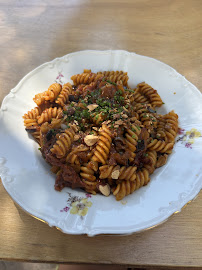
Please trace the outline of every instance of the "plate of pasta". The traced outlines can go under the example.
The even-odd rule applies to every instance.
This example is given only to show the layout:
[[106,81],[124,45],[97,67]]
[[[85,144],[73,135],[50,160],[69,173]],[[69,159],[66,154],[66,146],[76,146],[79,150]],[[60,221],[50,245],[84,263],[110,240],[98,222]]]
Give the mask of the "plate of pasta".
[[13,90],[3,100],[0,113],[0,142],[1,147],[0,160],[0,175],[4,187],[15,202],[31,215],[66,233],[95,235],[103,233],[112,234],[127,234],[142,231],[162,223],[170,216],[178,211],[198,194],[202,187],[202,96],[197,88],[171,67],[155,59],[124,51],[95,51],[91,50],[72,53],[42,65],[25,76]]

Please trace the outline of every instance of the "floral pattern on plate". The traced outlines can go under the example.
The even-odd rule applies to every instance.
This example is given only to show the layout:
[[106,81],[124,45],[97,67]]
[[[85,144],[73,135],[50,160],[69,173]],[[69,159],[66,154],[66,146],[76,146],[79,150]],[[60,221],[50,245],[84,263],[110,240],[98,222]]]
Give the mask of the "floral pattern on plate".
[[176,142],[182,141],[180,142],[185,145],[186,148],[188,148],[192,149],[192,144],[196,143],[195,142],[195,138],[196,139],[200,137],[202,137],[202,136],[201,132],[194,128],[190,129],[192,130],[186,131],[184,130],[186,129],[182,129],[180,128],[178,132],[179,135],[183,135],[181,136],[179,136]]
[[74,214],[76,214],[82,217],[86,215],[88,213],[88,209],[92,206],[92,202],[88,200],[88,199],[92,197],[91,194],[86,193],[86,198],[77,196],[73,196],[70,192],[67,192],[67,193],[69,197],[67,201],[67,205],[69,206],[65,206],[62,210],[61,208],[60,212],[68,212],[70,209],[70,214],[76,215]]

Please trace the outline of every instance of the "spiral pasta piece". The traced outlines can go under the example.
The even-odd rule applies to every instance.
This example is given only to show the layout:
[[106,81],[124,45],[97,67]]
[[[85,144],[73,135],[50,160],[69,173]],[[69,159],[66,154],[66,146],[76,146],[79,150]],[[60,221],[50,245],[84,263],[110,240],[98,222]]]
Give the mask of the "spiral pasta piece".
[[147,147],[149,148],[147,149],[158,151],[156,152],[165,153],[171,153],[174,145],[174,142],[170,142],[166,143],[167,142],[163,141],[160,140],[155,139],[153,140],[149,143]]
[[[170,112],[163,117],[167,120],[166,121],[167,128],[169,128],[169,127],[177,133],[178,129],[178,115],[173,111]],[[165,127],[166,129],[166,126]]]
[[38,106],[43,104],[49,101],[52,102],[54,101],[59,94],[62,88],[63,87],[59,84],[57,83],[53,83],[55,84],[50,85],[47,91],[46,91],[42,93],[37,94],[33,99],[34,101]]
[[80,163],[78,157],[74,152],[70,152],[67,156],[66,158],[66,162],[67,162],[71,164],[80,165]]
[[25,114],[24,113],[23,119],[24,117],[24,124],[26,128],[34,126],[38,126],[37,120],[37,116],[38,117],[41,115],[42,111],[40,107],[35,107],[35,108],[29,111]]
[[41,115],[42,111],[40,107],[35,107],[35,108],[29,111],[25,114],[24,114],[23,118],[26,119],[37,119],[37,117]]
[[80,174],[81,178],[86,180],[92,182],[96,180],[96,177],[94,175],[94,171],[92,169],[88,168],[88,167],[87,163],[86,165],[81,167],[81,171]]
[[104,72],[99,72],[96,74],[100,75],[105,76],[103,77],[107,80],[110,80],[111,82],[116,83],[119,81],[122,81],[122,84],[125,86],[127,86],[128,78],[127,72],[119,71],[102,71]]
[[146,151],[146,156],[147,154],[149,161],[150,159],[150,164],[144,164],[144,167],[148,170],[149,174],[152,174],[154,172],[157,161],[157,152],[155,151],[148,151],[147,153]]
[[103,123],[101,131],[99,133],[99,139],[97,144],[95,150],[94,154],[92,158],[92,161],[96,161],[101,163],[104,164],[105,164],[108,157],[108,156],[110,149],[112,140],[111,137],[112,136],[109,128],[104,124]]
[[131,97],[129,97],[131,104],[132,102],[141,103],[145,103],[145,104],[149,103],[148,99],[143,95],[141,93],[140,94],[138,89],[134,89],[134,93],[129,96]]
[[70,148],[71,145],[74,140],[75,132],[76,131],[74,126],[71,127],[66,129],[64,132],[60,133],[60,134],[57,140],[53,146],[50,150],[53,154],[55,154],[57,158],[61,158],[65,157],[67,153]]
[[112,165],[102,165],[104,166],[100,166],[99,169],[100,173],[99,178],[102,179],[112,179],[112,173],[115,171],[120,169],[120,167],[115,165],[114,166]]
[[88,73],[84,73],[73,75],[71,78],[72,82],[73,80],[74,85],[85,84],[89,84],[98,80],[104,76],[101,74],[92,73],[86,72]]
[[45,93],[46,93],[44,97],[46,101],[48,101],[53,102],[57,97],[61,91],[62,90],[62,86],[61,85],[57,83],[53,83],[48,89]]
[[96,124],[98,127],[106,118],[107,117],[103,114],[101,113],[99,114],[93,114],[91,118],[94,124]]
[[84,152],[89,150],[89,148],[88,147],[83,145],[82,143],[81,145],[80,145],[77,147],[73,148],[71,152],[68,154],[66,158],[66,162],[68,162],[72,164],[80,165],[79,159],[77,154],[80,152]]
[[45,92],[41,93],[36,94],[34,98],[33,99],[34,102],[39,106],[45,103]]
[[126,196],[133,193],[136,190],[140,188],[145,185],[147,185],[150,180],[149,175],[149,173],[147,169],[143,168],[141,171],[137,172],[137,176],[135,181],[123,181],[117,185],[114,191],[113,190],[113,195],[115,196],[117,201],[121,200]]
[[29,111],[23,116],[24,122],[24,126],[25,126],[27,131],[29,131],[29,132],[36,141],[40,144],[40,128],[37,122],[37,118],[41,113],[41,108],[39,107],[35,107],[35,108]]
[[149,99],[150,102],[153,107],[160,107],[163,103],[161,98],[157,92],[158,91],[154,89],[149,85],[144,82],[143,82],[139,84],[138,85],[138,91],[142,94],[148,99]]
[[130,167],[123,166],[119,168],[116,168],[120,166],[104,165],[99,168],[100,170],[100,179],[116,179],[120,180],[135,181],[136,177],[136,173],[137,167],[135,166],[128,166]]
[[84,164],[84,166],[82,166],[80,172],[81,180],[84,184],[85,185],[85,189],[86,191],[95,195],[96,194],[98,182],[95,176],[94,175],[94,169],[93,171],[90,167],[89,169],[89,164]]
[[41,115],[39,116],[37,122],[38,120],[38,124],[41,124],[45,122],[49,122],[53,119],[51,118],[62,118],[62,108],[59,108],[55,107],[53,108],[49,108],[43,111]]
[[159,156],[156,163],[156,168],[158,168],[166,164],[168,156],[169,155],[166,154]]
[[135,105],[134,108],[139,115],[139,118],[144,126],[151,132],[153,129],[157,127],[157,120],[154,113],[149,112],[154,109],[152,107],[150,104],[141,104],[139,103]]
[[97,189],[98,181],[89,181],[85,179],[81,178],[81,180],[85,187],[85,191],[94,195],[96,195]]
[[63,85],[62,89],[57,98],[56,103],[63,107],[67,102],[69,100],[69,96],[72,92],[73,91],[72,86],[70,83],[67,83]]
[[163,116],[164,115],[158,115],[157,122],[157,128],[156,132],[159,139],[160,138],[164,140],[166,139],[165,129],[166,121]]
[[177,135],[178,129],[178,115],[173,111],[172,111],[167,114],[162,116],[162,115],[158,118],[157,129],[157,133],[158,137],[162,138],[167,142],[174,142]]
[[38,126],[37,120],[35,119],[25,119],[24,122],[24,126],[27,128]]
[[134,152],[136,151],[136,147],[138,139],[138,137],[141,131],[141,129],[138,125],[134,124],[132,124],[130,129],[128,129],[127,127],[125,136],[126,138],[126,144],[130,152],[131,156],[129,159],[130,161],[134,160],[134,159],[136,155]]
[[40,129],[37,129],[37,130],[31,133],[31,134],[38,144],[40,145]]

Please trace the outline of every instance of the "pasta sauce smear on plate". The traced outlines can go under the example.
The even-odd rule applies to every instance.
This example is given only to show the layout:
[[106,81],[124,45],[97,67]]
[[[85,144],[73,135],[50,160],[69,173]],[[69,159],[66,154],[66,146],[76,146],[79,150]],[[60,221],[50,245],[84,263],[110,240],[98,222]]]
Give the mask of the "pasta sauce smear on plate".
[[128,86],[128,77],[126,72],[120,71],[109,71],[93,73],[89,70],[84,70],[83,74],[78,74],[71,77],[73,84],[69,83],[62,85],[55,83],[50,86],[47,91],[35,95],[33,99],[37,106],[23,116],[26,129],[40,145],[40,150],[45,160],[52,166],[51,171],[56,174],[55,189],[59,191],[66,187],[81,188],[92,194],[101,193],[106,196],[113,194],[118,201],[141,187],[147,185],[154,170],[167,162],[167,157],[172,151],[178,130],[178,115],[173,111],[163,115],[156,113],[156,107],[160,107],[163,103],[157,91],[144,82],[138,84],[134,90]]

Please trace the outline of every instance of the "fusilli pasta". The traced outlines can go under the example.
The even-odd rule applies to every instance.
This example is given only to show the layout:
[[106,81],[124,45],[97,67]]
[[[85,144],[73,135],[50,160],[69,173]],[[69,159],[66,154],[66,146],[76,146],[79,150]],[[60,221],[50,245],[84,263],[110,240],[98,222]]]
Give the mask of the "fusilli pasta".
[[53,146],[50,150],[53,154],[55,154],[57,158],[60,158],[65,157],[65,156],[70,148],[71,145],[74,139],[75,132],[75,128],[73,127],[69,128],[68,128],[63,132],[59,135],[57,140]]
[[49,102],[47,101],[53,102],[59,94],[62,88],[62,86],[61,85],[57,83],[53,83],[48,89],[48,90],[42,93],[37,94],[33,99],[35,103],[39,106],[43,104]]
[[48,108],[43,111],[40,116],[37,117],[38,124],[42,124],[46,122],[50,122],[53,118],[62,118],[62,112],[63,112],[62,108],[59,108],[55,107],[53,108]]
[[154,89],[149,85],[144,82],[139,84],[138,85],[138,91],[146,97],[149,101],[153,107],[160,107],[163,103],[161,98],[158,94],[156,90]]
[[106,125],[102,125],[101,132],[100,130],[99,136],[100,134],[99,138],[94,154],[92,158],[93,162],[94,161],[101,162],[99,163],[105,164],[108,156],[111,144],[111,134],[110,130]]
[[143,168],[142,170],[137,173],[136,181],[123,181],[117,185],[113,192],[113,195],[116,196],[116,200],[121,200],[126,196],[133,193],[136,190],[140,188],[145,185],[147,185],[150,180],[149,175],[149,173],[147,169]]
[[73,90],[72,89],[72,85],[69,83],[65,83],[67,84],[64,84],[61,91],[56,100],[56,103],[61,106],[64,107],[64,106],[67,102],[69,98],[70,93],[71,94]]
[[55,189],[59,191],[66,187],[81,188],[92,194],[101,193],[107,197],[111,192],[117,200],[121,200],[126,196],[149,183],[151,174],[158,168],[165,164],[174,146],[178,130],[178,116],[173,110],[164,115],[158,113],[155,108],[163,105],[161,98],[155,89],[144,82],[138,84],[134,90],[128,86],[128,76],[126,71],[107,71],[93,72],[89,69],[84,69],[83,73],[71,76],[73,84],[68,82],[63,85],[54,82],[44,93],[36,94],[33,100],[38,106],[23,115],[25,128],[40,145],[40,150],[43,156],[51,166],[51,171],[56,174]]

